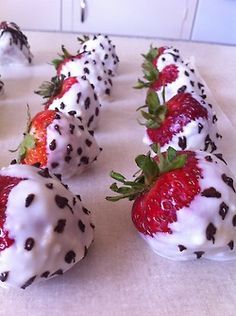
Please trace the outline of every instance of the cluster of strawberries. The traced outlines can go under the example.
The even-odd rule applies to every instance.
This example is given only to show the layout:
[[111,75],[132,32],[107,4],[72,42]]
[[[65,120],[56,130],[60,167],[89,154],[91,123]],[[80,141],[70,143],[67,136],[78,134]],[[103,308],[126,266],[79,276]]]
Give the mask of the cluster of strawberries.
[[[112,79],[116,72],[118,61],[115,51],[115,47],[107,36],[98,35],[91,39],[83,37],[81,48],[77,55],[71,56],[63,46],[63,53],[58,60],[53,61],[57,71],[57,76],[53,77],[51,82],[44,82],[37,93],[45,97],[44,110],[36,114],[33,119],[29,118],[23,141],[19,147],[19,157],[13,160],[11,165],[0,170],[0,286],[6,287],[18,287],[24,289],[32,284],[64,273],[80,260],[84,258],[94,238],[94,226],[91,220],[90,211],[83,206],[80,195],[74,195],[61,181],[81,172],[91,163],[96,160],[101,150],[94,137],[94,131],[97,126],[100,112],[100,99],[106,95],[110,95]],[[31,63],[32,57],[27,39],[16,24],[3,21],[0,25],[0,57],[1,63],[21,63],[23,58],[24,63]]]
[[[111,185],[110,189],[118,195],[106,198],[112,202],[124,198],[135,201],[132,208],[132,219],[135,226],[141,235],[156,253],[167,258],[175,260],[184,260],[205,258],[217,260],[228,260],[236,258],[236,191],[233,176],[219,150],[219,142],[222,137],[218,132],[216,126],[217,119],[212,105],[207,102],[204,86],[198,77],[193,67],[183,61],[178,50],[168,47],[152,48],[144,57],[143,70],[143,80],[138,80],[136,88],[148,88],[145,105],[139,108],[145,121],[146,131],[144,139],[145,143],[151,144],[152,151],[145,155],[139,155],[135,160],[139,170],[134,181],[128,181],[122,174],[115,172],[111,173],[112,178],[124,185],[119,187],[116,182]],[[147,107],[147,111],[142,110]]]

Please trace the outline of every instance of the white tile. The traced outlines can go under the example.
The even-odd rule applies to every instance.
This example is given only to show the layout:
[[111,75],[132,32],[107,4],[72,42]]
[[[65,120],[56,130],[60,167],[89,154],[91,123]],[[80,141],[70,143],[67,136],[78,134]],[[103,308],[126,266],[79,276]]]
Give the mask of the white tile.
[[60,9],[61,0],[42,0],[38,1],[26,0],[8,0],[6,1],[0,1],[0,19],[1,21],[5,20],[12,21],[18,24],[21,28],[31,30],[60,30],[60,23],[61,14]]
[[82,33],[87,32],[95,33],[100,32],[109,34],[141,36],[188,39],[191,33],[192,23],[196,6],[197,0],[148,0],[115,0],[111,1],[103,0],[87,0],[87,5],[86,18],[84,23],[80,22],[81,13],[79,0],[63,0],[63,30],[69,31],[77,31]]
[[230,0],[200,0],[197,12],[195,24],[194,26],[192,39],[195,40],[213,42],[223,43],[236,44],[236,1]]

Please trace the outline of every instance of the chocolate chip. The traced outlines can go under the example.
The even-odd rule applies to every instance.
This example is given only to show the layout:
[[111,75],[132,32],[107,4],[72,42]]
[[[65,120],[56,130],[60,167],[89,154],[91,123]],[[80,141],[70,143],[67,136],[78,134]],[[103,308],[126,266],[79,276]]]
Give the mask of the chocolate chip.
[[25,207],[29,207],[33,201],[35,196],[34,194],[30,194],[26,197],[25,202]]
[[89,119],[87,125],[89,128],[94,119],[94,115],[92,115]]
[[37,276],[34,276],[30,278],[25,284],[20,287],[23,289],[25,289],[33,283],[36,277]]
[[75,125],[71,124],[69,124],[70,132],[72,135],[74,133]]
[[222,176],[221,176],[223,181],[235,192],[236,192],[234,187],[233,180],[232,178],[227,176],[226,174],[222,174]]
[[84,131],[84,126],[82,125],[78,125],[78,128]]
[[90,104],[90,99],[88,96],[85,100],[85,109],[87,110],[89,108]]
[[98,116],[99,114],[99,108],[97,106],[95,110],[95,115]]
[[235,228],[236,224],[236,215],[234,215],[232,219],[232,224]]
[[84,223],[80,220],[78,222],[78,226],[81,231],[84,232],[85,232],[85,227]]
[[227,244],[232,251],[234,248],[234,241],[232,240]]
[[106,87],[105,94],[110,95],[110,90],[111,89],[107,88]]
[[101,75],[100,77],[99,75],[97,78],[98,81],[101,81],[102,79]]
[[185,69],[184,73],[188,78],[189,76],[189,74]]
[[222,218],[222,220],[224,220],[228,212],[229,208],[229,206],[224,202],[223,201],[220,205],[219,210],[219,214]]
[[54,138],[54,141],[53,139],[49,145],[49,149],[52,151],[56,149],[56,141]]
[[194,81],[190,80],[190,83],[193,88],[194,86]]
[[178,145],[183,151],[187,146],[187,141],[185,136],[181,137],[179,137],[178,144]]
[[214,114],[212,118],[212,122],[214,125],[215,121],[216,123],[218,119],[217,118],[215,114]]
[[53,183],[49,183],[45,184],[45,186],[49,189],[53,189]]
[[17,160],[15,159],[14,159],[10,162],[10,166],[11,165],[17,164]]
[[80,202],[81,200],[81,196],[80,195],[76,195],[76,196],[79,200]]
[[54,173],[54,176],[58,178],[56,179],[59,179],[61,182],[62,177],[62,176],[63,175]]
[[57,123],[54,127],[54,129],[59,133],[57,134],[61,135],[60,127]]
[[71,264],[71,263],[75,263],[76,254],[75,253],[73,250],[69,250],[71,251],[67,252],[67,254],[66,254],[64,259],[66,263]]
[[51,274],[50,273],[49,271],[46,271],[40,275],[42,276],[40,277],[45,278],[49,278],[47,277]]
[[211,151],[210,151],[211,153],[217,149],[216,145],[215,144],[211,139],[209,135],[207,135],[205,139],[205,143],[204,152],[205,150],[206,152],[211,145]]
[[54,169],[58,167],[59,165],[59,163],[57,162],[52,162],[51,165],[52,169]]
[[31,165],[37,168],[38,168],[42,165],[41,164],[40,162],[37,162]]
[[213,160],[211,156],[205,156],[205,160],[209,162],[213,162]]
[[58,113],[55,115],[55,119],[60,120],[61,118],[61,117]]
[[188,86],[184,85],[180,87],[177,91],[178,93],[182,93],[186,91],[187,87]]
[[196,258],[199,259],[202,257],[205,252],[203,251],[197,251],[193,253],[196,254]]
[[67,113],[71,116],[75,116],[76,115],[76,111],[72,110]]
[[87,215],[91,214],[90,213],[90,212],[87,208],[83,207],[82,206],[82,211]]
[[207,240],[212,241],[214,245],[215,242],[215,238],[214,235],[215,235],[217,230],[215,226],[213,225],[215,224],[210,223],[209,224],[206,229],[206,236]]
[[95,229],[95,225],[92,223],[90,223],[91,228],[94,229]]
[[80,160],[80,162],[86,165],[89,163],[89,158],[86,156],[82,156]]
[[24,249],[28,251],[31,251],[35,244],[35,242],[33,238],[29,237],[30,238],[27,238],[25,242]]
[[198,123],[198,133],[200,134],[203,128],[203,125],[200,123]]
[[54,232],[61,233],[63,233],[66,223],[66,219],[59,219],[55,228],[54,227]]
[[181,252],[187,249],[186,247],[182,245],[178,245],[179,251]]
[[62,275],[63,274],[63,270],[61,269],[59,269],[50,275],[52,276],[50,277],[58,275]]
[[92,142],[88,139],[86,139],[85,142],[88,147],[90,147],[92,144]]
[[68,199],[59,195],[56,195],[55,197],[55,201],[58,207],[63,209],[64,208],[68,205]]
[[60,108],[62,111],[65,107],[65,104],[62,102],[61,101]]
[[215,156],[227,165],[226,161],[223,159],[223,155],[220,153],[216,154],[214,154]]
[[89,74],[90,72],[88,68],[86,67],[82,70],[84,70],[84,73]]
[[38,172],[39,175],[45,178],[51,178],[51,175],[49,173],[48,168],[44,168],[46,169],[43,169],[39,171]]
[[1,282],[5,282],[8,278],[9,274],[9,271],[4,272],[0,273],[0,280]]
[[65,162],[69,163],[71,161],[72,157],[67,155],[68,156],[65,156],[64,160],[65,158]]
[[198,88],[201,89],[205,86],[201,83],[199,82],[198,82]]
[[66,151],[68,155],[73,151],[73,148],[71,144],[68,144],[67,146],[67,150]]
[[94,93],[94,98],[96,102],[98,99],[97,95],[98,94]]
[[81,102],[80,101],[80,100],[82,93],[80,92],[78,93],[77,94],[77,103]]
[[201,192],[201,196],[203,196],[209,198],[219,198],[221,197],[221,193],[217,191],[214,187],[209,187],[211,188],[208,188],[204,190]]
[[82,148],[80,146],[77,150],[77,154],[80,155],[82,154]]

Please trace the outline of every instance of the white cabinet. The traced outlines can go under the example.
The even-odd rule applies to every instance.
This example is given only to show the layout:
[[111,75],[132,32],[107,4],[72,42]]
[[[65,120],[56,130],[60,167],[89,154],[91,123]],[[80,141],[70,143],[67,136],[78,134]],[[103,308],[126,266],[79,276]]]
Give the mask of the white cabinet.
[[80,0],[62,0],[62,29],[65,31],[75,31],[83,33],[102,33],[119,35],[153,37],[189,39],[191,32],[193,19],[196,6],[197,0],[109,0],[86,0],[87,7],[85,13],[85,20],[83,24],[81,21],[81,15]]
[[6,20],[16,22],[22,29],[35,30],[60,30],[61,22],[61,0],[42,0],[38,1],[30,0],[8,0],[6,1],[0,1],[0,20],[2,21]]
[[196,18],[193,30],[192,39],[202,41],[223,43],[236,44],[236,1],[232,0],[199,0]]

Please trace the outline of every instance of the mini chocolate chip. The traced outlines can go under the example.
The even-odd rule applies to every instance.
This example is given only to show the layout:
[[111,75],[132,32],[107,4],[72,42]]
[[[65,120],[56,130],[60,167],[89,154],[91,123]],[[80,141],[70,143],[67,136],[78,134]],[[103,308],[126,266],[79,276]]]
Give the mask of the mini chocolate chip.
[[218,133],[216,133],[216,138],[221,139],[222,139],[222,135]]
[[185,136],[181,137],[179,137],[178,144],[178,145],[183,151],[187,146],[187,140]]
[[201,196],[203,196],[209,198],[219,198],[221,197],[221,193],[217,191],[214,187],[209,187],[211,188],[208,188],[204,190],[201,192]]
[[64,159],[65,161],[65,162],[69,163],[71,161],[72,157],[67,155],[67,157],[66,155]]
[[59,133],[57,134],[61,135],[60,127],[57,123],[54,127],[54,129]]
[[81,78],[84,80],[87,80],[86,76],[84,74]]
[[42,165],[41,164],[40,162],[37,162],[31,165],[37,168],[38,168]]
[[62,176],[61,174],[55,174],[54,172],[54,176],[56,176],[58,180],[59,179],[61,182]]
[[14,159],[9,163],[12,165],[17,164],[17,160],[15,159]]
[[55,115],[55,119],[60,120],[61,118],[61,117],[58,113]]
[[232,178],[227,176],[226,174],[222,174],[222,177],[221,175],[223,182],[224,180],[224,183],[228,185],[234,192],[236,192],[234,187],[233,180]]
[[95,229],[95,225],[92,223],[90,223],[91,228],[94,230]]
[[61,101],[60,108],[62,111],[65,107],[65,104],[62,102]]
[[59,195],[55,195],[55,199],[54,197],[56,203],[59,208],[63,209],[67,206],[73,214],[73,211],[71,207],[68,203],[68,199],[64,197]]
[[227,165],[226,161],[223,159],[223,155],[220,153],[216,154],[214,154],[216,157]]
[[82,125],[78,125],[78,128],[84,131],[84,126]]
[[212,241],[214,245],[215,242],[215,238],[214,235],[215,235],[217,230],[213,223],[209,223],[209,224],[206,229],[206,236],[207,240]]
[[228,212],[229,208],[229,206],[224,202],[223,201],[220,205],[219,210],[219,214],[222,218],[222,220],[224,220]]
[[84,73],[89,74],[90,72],[88,68],[86,67],[82,70],[84,70]]
[[49,189],[53,189],[53,183],[49,183],[45,184],[45,186]]
[[71,77],[71,72],[68,72],[68,77]]
[[52,273],[50,277],[58,275],[62,275],[63,274],[63,270],[62,269],[58,269],[58,270],[53,273]]
[[73,148],[71,144],[68,144],[67,146],[67,150],[66,151],[68,155],[73,151]]
[[46,271],[40,275],[42,276],[40,277],[45,278],[49,278],[47,277],[51,274],[50,273],[49,271]]
[[98,116],[99,114],[99,108],[97,106],[95,110],[95,115]]
[[80,101],[80,100],[82,93],[80,91],[77,95],[77,103],[81,102]]
[[80,155],[82,154],[82,148],[80,146],[77,150],[77,154]]
[[107,88],[106,87],[105,94],[110,95],[110,90],[111,89]]
[[80,162],[86,165],[89,163],[89,158],[86,156],[82,156],[80,160]]
[[84,223],[80,220],[78,222],[78,226],[81,231],[84,232],[85,232],[85,227]]
[[82,211],[87,215],[91,214],[90,213],[90,212],[87,208],[83,207],[82,206]]
[[27,282],[20,287],[23,289],[25,289],[33,283],[36,277],[37,276],[35,276],[31,277],[28,281],[25,281]]
[[213,123],[217,122],[217,120],[218,120],[216,115],[214,114],[212,118],[212,123],[215,124]]
[[105,54],[104,58],[105,60],[108,59],[109,55],[108,57],[108,54]]
[[193,88],[194,86],[194,81],[190,80],[190,83]]
[[66,219],[59,219],[55,228],[54,227],[54,232],[61,233],[63,233],[66,223]]
[[189,73],[186,71],[184,71],[184,74],[188,77],[189,77]]
[[234,248],[234,241],[232,240],[227,244],[232,251]]
[[234,215],[232,219],[232,224],[235,228],[236,224],[236,215]]
[[211,156],[205,156],[205,160],[209,162],[213,162],[213,160]]
[[181,86],[177,91],[179,93],[185,92],[187,88],[187,86],[185,85]]
[[85,106],[86,111],[89,107],[90,105],[90,99],[88,96],[85,100],[85,104],[84,102]]
[[75,252],[73,250],[69,250],[71,251],[67,252],[67,254],[66,254],[64,259],[66,263],[71,264],[71,263],[75,263],[76,259],[75,261],[76,256]]
[[56,149],[56,141],[54,138],[54,141],[53,139],[49,145],[49,149],[52,151]]
[[59,165],[59,163],[57,162],[52,162],[51,165],[52,169],[54,169],[58,167]]
[[198,88],[201,89],[205,86],[201,83],[199,82],[198,82]]
[[80,202],[81,200],[81,196],[80,195],[76,195],[76,196],[79,200]]
[[30,238],[27,238],[25,242],[24,249],[28,251],[31,251],[35,244],[35,242],[33,238],[29,237]]
[[73,207],[75,205],[77,200],[75,199],[77,198],[73,197]]
[[197,259],[200,259],[203,255],[205,252],[203,251],[197,251],[193,253],[196,254]]
[[74,133],[75,125],[71,124],[69,124],[70,132],[72,135]]
[[26,197],[25,202],[25,207],[29,207],[33,201],[35,196],[35,194],[30,194]]
[[8,278],[9,274],[9,271],[4,272],[0,273],[0,280],[1,282],[5,282]]
[[71,116],[75,116],[76,115],[76,111],[72,110],[67,113]]
[[88,139],[86,139],[85,142],[88,147],[90,147],[92,144],[92,142]]
[[200,123],[198,123],[198,133],[200,134],[203,128],[203,125]]
[[46,169],[43,169],[39,171],[38,172],[39,175],[45,178],[51,178],[51,174],[50,176],[48,168],[44,168]]
[[178,245],[179,251],[181,252],[187,249],[186,247],[182,245]]
[[92,115],[89,119],[87,125],[89,128],[94,119],[94,115]]

